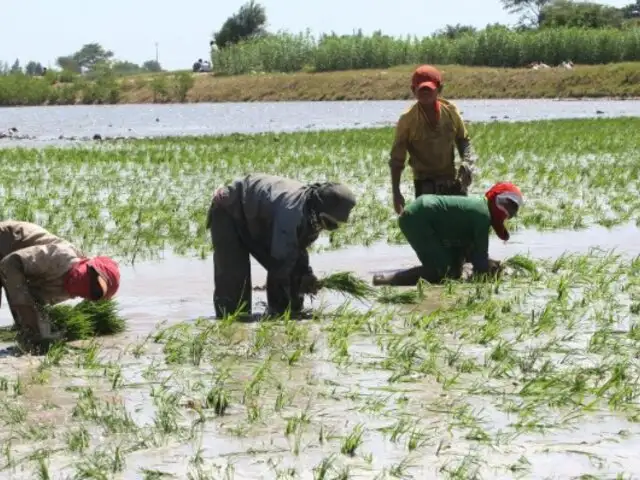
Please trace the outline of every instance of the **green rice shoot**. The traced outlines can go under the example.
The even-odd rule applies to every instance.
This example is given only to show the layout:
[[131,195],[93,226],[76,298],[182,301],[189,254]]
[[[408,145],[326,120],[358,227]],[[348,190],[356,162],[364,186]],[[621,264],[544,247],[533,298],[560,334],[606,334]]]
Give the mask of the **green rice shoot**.
[[375,292],[374,288],[365,281],[359,278],[354,274],[350,272],[339,272],[327,276],[319,280],[320,288],[336,291],[360,299],[365,299],[371,296]]
[[[54,331],[62,331],[64,340],[69,341],[86,339],[98,336],[105,336],[123,332],[126,328],[126,320],[119,314],[117,303],[113,300],[91,301],[82,301],[75,305],[64,304],[44,307],[44,312],[49,317]],[[15,341],[18,332],[15,326],[0,328],[0,342],[10,342]]]

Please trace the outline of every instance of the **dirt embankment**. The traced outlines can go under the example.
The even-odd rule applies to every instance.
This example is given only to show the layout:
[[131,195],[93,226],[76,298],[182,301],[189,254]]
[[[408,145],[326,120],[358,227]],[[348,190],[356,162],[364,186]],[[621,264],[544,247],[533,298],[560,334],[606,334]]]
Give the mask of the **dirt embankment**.
[[[319,73],[259,74],[222,77],[210,74],[195,74],[195,83],[187,95],[187,102],[297,101],[348,100],[403,100],[411,97],[409,86],[413,66],[404,66],[381,70],[362,70]],[[622,63],[616,64],[589,66],[576,65],[572,70],[556,67],[543,70],[454,66],[439,66],[444,73],[445,85],[444,94],[449,98],[489,99],[502,98],[600,98],[605,97],[640,98],[640,63]],[[154,94],[150,81],[145,83],[136,77],[124,80],[120,103],[144,103],[153,102]]]

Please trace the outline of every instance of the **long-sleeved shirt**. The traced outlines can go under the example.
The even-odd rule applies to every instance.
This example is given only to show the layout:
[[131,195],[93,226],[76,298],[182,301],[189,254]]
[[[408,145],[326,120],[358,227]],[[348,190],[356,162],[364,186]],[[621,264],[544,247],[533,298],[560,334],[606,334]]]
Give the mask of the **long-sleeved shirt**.
[[452,180],[456,178],[455,159],[455,149],[457,148],[463,162],[468,164],[471,168],[475,167],[476,158],[472,149],[468,133],[457,107],[446,99],[439,99],[439,119],[435,126],[431,124],[420,104],[416,102],[409,110],[402,114],[396,126],[394,139],[390,154],[389,166],[404,169],[407,153],[409,154],[409,164],[413,171],[415,180],[433,179],[438,180]]
[[423,195],[406,205],[403,215],[413,216],[417,222],[428,225],[442,245],[446,247],[460,248],[468,254],[476,272],[488,272],[488,261],[489,235],[491,227],[491,216],[487,200],[483,197],[431,195]]
[[45,229],[32,223],[17,221],[2,221],[0,225],[0,278],[11,306],[34,306],[36,302],[40,304],[55,304],[72,298],[64,289],[64,279],[71,266],[83,256],[82,252],[70,243],[52,234]]

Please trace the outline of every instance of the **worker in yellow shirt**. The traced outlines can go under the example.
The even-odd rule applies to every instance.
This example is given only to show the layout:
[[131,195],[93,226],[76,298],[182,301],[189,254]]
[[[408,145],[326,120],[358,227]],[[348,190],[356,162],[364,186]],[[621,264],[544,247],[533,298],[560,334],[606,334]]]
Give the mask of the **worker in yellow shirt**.
[[[400,189],[400,179],[405,166],[406,156],[409,152],[409,164],[413,171],[415,197],[425,194],[452,195],[467,195],[468,188],[472,181],[476,160],[471,145],[468,133],[457,107],[449,101],[439,97],[443,86],[441,73],[434,67],[429,65],[422,65],[416,69],[413,75],[411,88],[417,102],[401,116],[396,126],[394,142],[391,151],[389,163],[391,171],[393,202],[396,213],[400,215],[404,209],[405,201]],[[456,171],[455,160],[455,152],[456,148],[462,159],[460,167]]]

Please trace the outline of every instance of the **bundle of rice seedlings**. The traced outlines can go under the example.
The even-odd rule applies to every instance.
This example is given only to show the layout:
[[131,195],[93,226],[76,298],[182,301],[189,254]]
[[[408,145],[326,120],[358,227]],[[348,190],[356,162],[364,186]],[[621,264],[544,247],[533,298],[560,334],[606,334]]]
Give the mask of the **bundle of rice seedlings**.
[[112,300],[103,300],[94,302],[83,301],[75,305],[56,305],[45,308],[45,312],[49,317],[55,329],[63,332],[65,339],[69,341],[119,333],[125,330],[126,324],[125,320],[119,315],[116,302]]
[[71,305],[56,305],[44,309],[51,322],[54,331],[62,331],[65,339],[71,341],[81,339],[90,338],[92,331],[92,325],[90,320],[82,311]]
[[[375,289],[365,281],[350,272],[345,271],[332,274],[322,278],[318,279],[319,288],[331,290],[360,299],[365,299],[370,296],[375,292]],[[266,285],[253,287],[253,290],[261,291],[266,290]]]
[[104,300],[91,302],[87,301],[83,301],[77,304],[75,308],[84,314],[90,319],[92,327],[92,334],[97,336],[110,335],[123,332],[126,327],[126,322],[124,318],[120,316],[117,304],[114,300]]
[[502,264],[511,268],[515,271],[519,273],[524,273],[529,275],[536,276],[539,274],[538,269],[535,263],[532,259],[528,257],[523,255],[518,254],[503,261]]
[[319,279],[320,288],[327,289],[350,295],[359,299],[365,299],[370,296],[375,292],[375,289],[370,285],[350,272],[339,272],[330,275],[323,278]]
[[382,287],[376,301],[381,303],[392,304],[417,304],[424,296],[423,292],[419,289],[402,290],[398,290],[388,286]]

